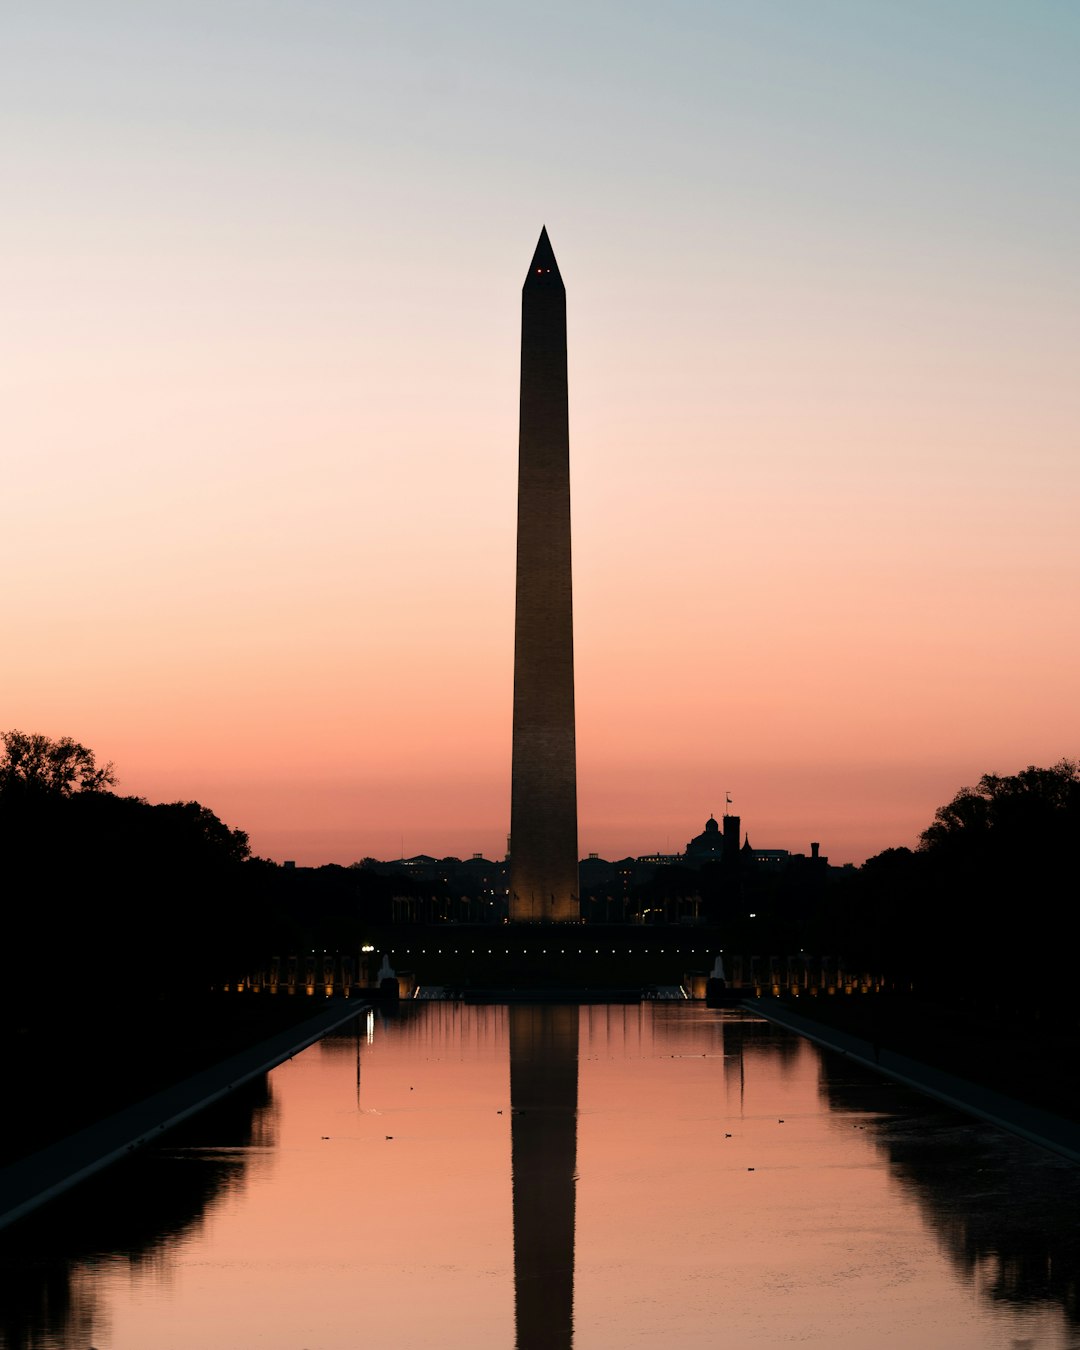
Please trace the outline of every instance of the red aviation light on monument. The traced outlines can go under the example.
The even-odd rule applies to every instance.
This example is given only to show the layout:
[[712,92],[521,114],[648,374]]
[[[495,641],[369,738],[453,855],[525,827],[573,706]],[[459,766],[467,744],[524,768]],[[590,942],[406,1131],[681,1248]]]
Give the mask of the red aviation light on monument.
[[545,226],[539,238],[525,283],[525,290],[536,284],[538,279],[542,279],[544,285],[551,284],[554,290],[554,282],[562,290],[562,280]]

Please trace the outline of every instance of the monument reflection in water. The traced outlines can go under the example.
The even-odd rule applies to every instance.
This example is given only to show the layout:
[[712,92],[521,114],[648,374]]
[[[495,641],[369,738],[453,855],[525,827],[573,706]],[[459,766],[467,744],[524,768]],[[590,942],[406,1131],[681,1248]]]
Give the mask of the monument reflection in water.
[[509,1006],[409,1005],[384,1020],[373,1014],[282,1065],[232,1119],[208,1115],[39,1216],[37,1225],[3,1234],[0,1344],[7,1350],[237,1350],[348,1350],[367,1343],[411,1350],[624,1350],[627,1345],[798,1345],[847,1350],[888,1343],[898,1350],[1072,1350],[1080,1333],[1080,1168],[903,1090],[749,1015],[684,1004]]
[[509,1012],[516,1345],[518,1350],[570,1350],[573,1339],[573,1314],[579,1010],[576,1005],[511,1005]]

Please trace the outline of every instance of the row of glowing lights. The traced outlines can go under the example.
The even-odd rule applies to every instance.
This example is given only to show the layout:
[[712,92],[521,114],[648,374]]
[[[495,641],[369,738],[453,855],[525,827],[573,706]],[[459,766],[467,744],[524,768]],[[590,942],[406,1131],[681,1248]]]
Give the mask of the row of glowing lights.
[[[330,983],[320,985],[275,981],[254,982],[247,986],[252,993],[258,993],[263,987],[276,994],[282,986],[291,994],[298,988],[304,988],[306,995],[314,995],[316,988],[321,988],[329,998],[334,993],[334,985]],[[842,984],[839,980],[828,985],[828,992],[833,993],[837,988],[842,986],[847,994],[858,988],[865,992],[884,988],[885,982],[883,978],[876,980],[865,978],[861,980],[844,980]],[[346,984],[341,987],[345,998],[350,997],[350,986]],[[796,996],[799,991],[798,982],[788,986]],[[236,984],[236,992],[242,992],[246,983],[242,981]],[[777,993],[782,985],[774,981],[771,986]],[[231,984],[226,983],[223,987],[224,992],[231,992]],[[766,987],[766,982],[757,981],[759,987]],[[810,992],[816,992],[815,986]]]
[[[685,956],[694,956],[698,949],[691,946],[689,953],[684,952],[680,946],[672,946],[672,952],[681,953]],[[626,956],[634,956],[634,954],[641,957],[641,954],[647,954],[648,950],[647,946],[643,946],[636,954],[634,948],[626,948]],[[474,957],[477,952],[476,946],[471,946],[467,953]],[[412,949],[406,947],[405,952],[401,952],[402,956],[412,956]],[[566,948],[560,945],[559,952],[559,956],[566,956]],[[547,956],[549,950],[544,946],[540,951],[541,956]],[[428,948],[421,948],[420,952],[421,956],[427,956],[428,952]],[[521,952],[522,956],[529,956],[529,951],[522,947]],[[454,952],[454,956],[460,956],[461,953],[455,945]],[[390,956],[397,956],[398,953],[392,948],[390,948]],[[444,953],[441,947],[435,953],[437,957]],[[599,956],[599,948],[594,948],[594,956]],[[487,953],[490,957],[494,949],[489,947]],[[618,956],[616,949],[612,948],[612,956]],[[655,949],[662,954],[664,949],[659,946]],[[583,948],[578,947],[578,956],[583,953]],[[506,949],[506,956],[510,955],[509,945]],[[552,948],[552,954],[555,954],[555,948]],[[724,952],[724,948],[721,948],[721,953]],[[362,948],[366,951],[370,948]],[[585,952],[586,956],[590,953]]]

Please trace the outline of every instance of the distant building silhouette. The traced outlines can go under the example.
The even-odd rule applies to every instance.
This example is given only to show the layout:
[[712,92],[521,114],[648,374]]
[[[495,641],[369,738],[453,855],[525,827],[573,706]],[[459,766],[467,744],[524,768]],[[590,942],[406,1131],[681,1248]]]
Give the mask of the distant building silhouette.
[[[809,893],[832,873],[853,870],[851,864],[831,868],[817,841],[811,842],[809,854],[779,848],[755,849],[747,836],[741,843],[741,818],[726,812],[719,823],[712,815],[681,853],[658,852],[609,860],[591,852],[576,865],[580,880],[579,915],[593,922],[641,922],[642,888],[667,875],[661,888],[665,895],[693,901],[695,896],[723,894],[727,906],[740,904],[747,885],[789,883]],[[396,879],[391,908],[396,921],[408,923],[442,921],[496,924],[514,916],[510,896],[510,859],[488,859],[476,852],[466,859],[421,854],[382,862],[369,858],[352,866]],[[707,906],[694,916],[707,919],[710,911]]]

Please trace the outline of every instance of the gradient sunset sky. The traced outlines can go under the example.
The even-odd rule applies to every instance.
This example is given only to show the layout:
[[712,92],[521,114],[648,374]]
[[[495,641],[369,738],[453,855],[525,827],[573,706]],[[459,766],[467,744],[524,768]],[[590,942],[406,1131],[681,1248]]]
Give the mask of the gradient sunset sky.
[[1067,0],[717,0],[707,3],[387,3],[383,0],[46,0],[7,9],[0,34],[3,159],[3,486],[0,726],[75,737],[118,766],[120,790],[158,800],[199,798],[269,857],[315,863],[416,853],[501,855],[508,831],[520,289],[541,225],[546,223],[568,290],[581,850],[609,857],[682,847],[729,792],[754,845],[805,850],[814,838],[835,863],[910,844],[961,784],[1080,753],[1077,500],[1080,486],[1080,7]]

